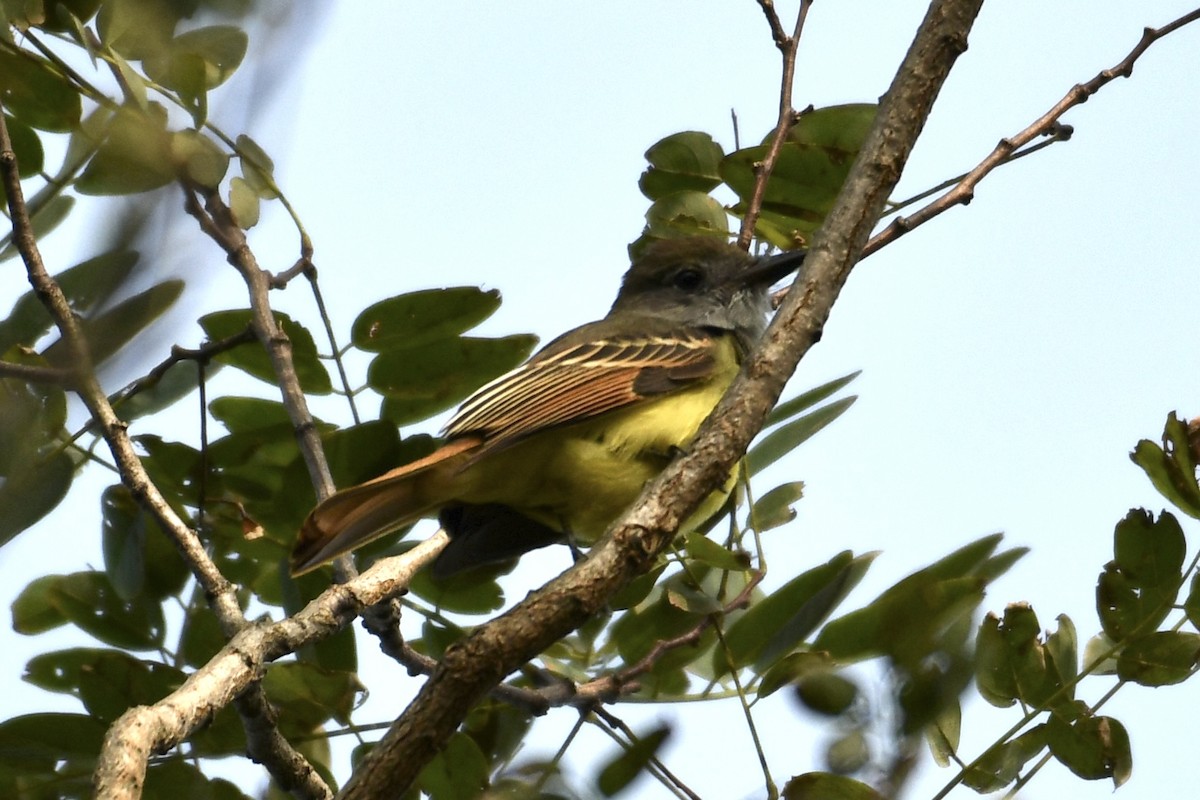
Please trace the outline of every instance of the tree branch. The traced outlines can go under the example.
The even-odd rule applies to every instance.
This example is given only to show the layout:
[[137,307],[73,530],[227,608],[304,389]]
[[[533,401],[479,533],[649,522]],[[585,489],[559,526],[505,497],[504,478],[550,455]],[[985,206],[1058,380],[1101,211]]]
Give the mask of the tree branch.
[[781,51],[782,61],[779,112],[776,126],[771,136],[770,146],[764,161],[755,164],[756,179],[739,232],[737,244],[744,249],[748,249],[760,214],[767,183],[791,128],[796,123],[797,115],[792,105],[795,64],[800,39],[812,0],[801,0],[792,37],[785,36],[771,0],[758,0],[768,20],[776,46]]
[[672,540],[676,528],[733,467],[757,431],[802,356],[818,340],[833,303],[862,250],[952,64],[966,46],[966,36],[983,0],[935,0],[879,109],[874,125],[825,225],[812,244],[805,270],[757,349],[718,408],[702,428],[691,448],[650,484],[640,501],[616,523],[585,559],[503,615],[477,629],[447,650],[442,664],[349,781],[342,795],[349,800],[401,796],[453,733],[471,708],[510,672],[598,612],[616,591],[647,569]]
[[999,141],[993,151],[943,195],[910,216],[896,218],[882,231],[870,239],[864,250],[863,258],[956,205],[966,205],[973,199],[975,186],[995,168],[1012,160],[1018,150],[1040,136],[1069,136],[1071,128],[1059,124],[1059,119],[1070,109],[1085,102],[1107,84],[1119,77],[1131,77],[1135,62],[1154,42],[1182,27],[1200,19],[1200,9],[1196,9],[1157,29],[1146,27],[1138,42],[1125,58],[1109,69],[1103,70],[1086,83],[1075,85],[1048,111],[1016,135]]
[[137,797],[137,792],[122,787],[140,787],[150,755],[171,748],[211,720],[212,716],[261,679],[269,662],[334,634],[368,608],[404,591],[413,574],[437,556],[446,543],[444,532],[397,557],[378,561],[372,568],[347,583],[334,585],[293,616],[276,623],[246,625],[215,656],[189,676],[180,688],[153,705],[130,708],[108,729],[94,779],[97,797]]

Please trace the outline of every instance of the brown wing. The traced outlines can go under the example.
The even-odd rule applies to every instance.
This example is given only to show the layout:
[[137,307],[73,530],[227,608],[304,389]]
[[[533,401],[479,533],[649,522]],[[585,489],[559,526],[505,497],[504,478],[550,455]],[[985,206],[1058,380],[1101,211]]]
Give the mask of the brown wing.
[[631,405],[649,396],[675,391],[707,377],[715,366],[713,335],[701,330],[685,329],[661,336],[615,335],[577,343],[552,344],[521,366],[480,389],[461,406],[444,430],[450,437],[474,434],[484,436],[484,451],[508,446],[527,436],[550,427],[578,422]]

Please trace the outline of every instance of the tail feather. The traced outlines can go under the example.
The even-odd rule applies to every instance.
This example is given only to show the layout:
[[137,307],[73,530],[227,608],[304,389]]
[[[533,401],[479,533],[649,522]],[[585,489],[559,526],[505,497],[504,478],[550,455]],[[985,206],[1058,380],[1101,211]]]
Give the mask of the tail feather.
[[453,498],[446,495],[452,482],[441,479],[455,475],[458,466],[481,442],[474,437],[464,437],[448,443],[430,455],[364,483],[337,492],[318,505],[305,520],[291,554],[291,572],[293,576],[301,575],[360,546],[432,513]]

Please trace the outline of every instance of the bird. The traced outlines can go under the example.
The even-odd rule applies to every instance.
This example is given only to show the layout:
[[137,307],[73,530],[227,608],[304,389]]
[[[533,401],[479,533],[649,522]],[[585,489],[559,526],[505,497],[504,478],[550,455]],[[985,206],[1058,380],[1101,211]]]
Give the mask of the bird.
[[[290,565],[296,577],[385,534],[434,515],[450,539],[431,567],[436,578],[444,578],[476,566],[506,560],[553,543],[592,545],[675,455],[689,446],[699,427],[716,406],[767,324],[770,287],[802,264],[802,249],[759,258],[714,235],[655,240],[633,259],[608,315],[558,336],[516,368],[480,388],[463,402],[444,428],[445,442],[429,455],[331,495],[309,513],[294,544]],[[733,474],[705,500],[685,526],[699,525],[719,511],[734,486]]]

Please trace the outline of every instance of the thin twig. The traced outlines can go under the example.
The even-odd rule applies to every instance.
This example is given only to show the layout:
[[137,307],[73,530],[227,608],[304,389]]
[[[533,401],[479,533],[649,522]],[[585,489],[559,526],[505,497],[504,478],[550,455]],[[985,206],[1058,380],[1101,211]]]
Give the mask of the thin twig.
[[1048,111],[1016,135],[1001,140],[989,155],[967,174],[948,192],[910,216],[894,219],[884,230],[873,236],[864,249],[863,258],[954,206],[967,204],[974,198],[974,189],[982,179],[997,167],[1012,160],[1013,153],[1040,136],[1053,135],[1056,130],[1071,130],[1059,126],[1058,120],[1070,109],[1085,102],[1103,87],[1119,77],[1130,77],[1137,60],[1154,42],[1182,27],[1200,19],[1200,9],[1196,9],[1157,29],[1146,27],[1137,43],[1125,58],[1112,67],[1101,71],[1089,81],[1074,86]]
[[[678,796],[690,800],[702,800],[699,796],[679,778],[656,756],[652,756],[647,762],[648,771],[668,789]],[[615,732],[619,731],[627,739],[628,743],[622,741],[614,735],[613,739],[627,749],[639,740],[636,734],[625,722],[608,710],[601,708],[596,708],[593,713],[599,719],[610,729]]]
[[11,378],[31,383],[61,386],[69,386],[72,382],[73,376],[71,371],[66,369],[22,364],[0,360],[0,378]]
[[748,250],[753,237],[765,194],[766,186],[790,130],[797,120],[797,115],[792,102],[796,58],[800,39],[812,0],[801,0],[793,33],[790,38],[784,34],[771,0],[758,0],[771,26],[773,39],[782,56],[782,62],[779,110],[777,124],[771,136],[769,148],[765,160],[754,165],[756,180],[741,224],[737,242],[738,246]]

